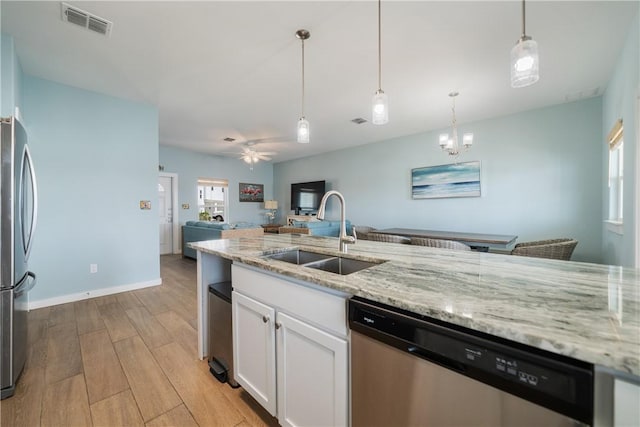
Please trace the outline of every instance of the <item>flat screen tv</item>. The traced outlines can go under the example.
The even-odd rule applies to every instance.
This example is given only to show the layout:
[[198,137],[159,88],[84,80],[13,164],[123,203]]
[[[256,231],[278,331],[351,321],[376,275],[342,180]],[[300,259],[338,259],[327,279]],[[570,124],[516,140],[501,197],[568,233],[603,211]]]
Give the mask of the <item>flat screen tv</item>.
[[295,214],[298,215],[302,212],[308,213],[318,210],[322,198],[325,192],[325,181],[314,181],[316,182],[297,183],[291,184],[291,209],[295,210]]

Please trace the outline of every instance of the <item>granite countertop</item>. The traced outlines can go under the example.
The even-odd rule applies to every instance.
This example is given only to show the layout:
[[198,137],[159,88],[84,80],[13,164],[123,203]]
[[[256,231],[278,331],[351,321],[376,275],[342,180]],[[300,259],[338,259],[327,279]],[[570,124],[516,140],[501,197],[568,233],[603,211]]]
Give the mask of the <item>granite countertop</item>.
[[349,245],[347,256],[362,259],[387,260],[380,265],[345,276],[264,258],[265,254],[295,248],[301,248],[337,255],[338,239],[292,234],[226,240],[227,239],[190,243],[194,249],[390,305],[549,351],[640,377],[640,270],[596,264],[551,260],[476,252],[452,251],[443,249],[359,240],[356,245]]

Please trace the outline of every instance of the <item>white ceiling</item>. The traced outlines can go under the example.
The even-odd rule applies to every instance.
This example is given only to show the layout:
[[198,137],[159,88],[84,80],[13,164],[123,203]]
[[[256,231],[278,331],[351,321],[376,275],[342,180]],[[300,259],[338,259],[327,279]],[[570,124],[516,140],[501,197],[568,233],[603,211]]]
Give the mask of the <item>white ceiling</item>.
[[[527,1],[527,32],[539,43],[541,76],[539,83],[524,89],[512,89],[509,84],[509,51],[521,33],[520,1],[382,1],[382,87],[390,99],[390,123],[384,126],[350,123],[357,116],[370,120],[370,100],[377,87],[377,3],[373,1],[225,1],[71,1],[67,3],[114,22],[111,37],[105,37],[62,21],[58,1],[1,1],[2,32],[12,35],[24,73],[78,87],[158,106],[160,121],[160,143],[212,154],[241,153],[241,142],[258,140],[257,150],[277,152],[273,161],[282,161],[444,127],[450,123],[450,91],[460,91],[456,106],[459,124],[555,104],[603,93],[633,19],[638,13],[638,1]],[[302,27],[312,33],[305,45],[306,116],[311,126],[311,144],[295,143],[295,126],[300,115],[301,45],[294,32]],[[238,139],[233,143],[223,142],[225,136]]]

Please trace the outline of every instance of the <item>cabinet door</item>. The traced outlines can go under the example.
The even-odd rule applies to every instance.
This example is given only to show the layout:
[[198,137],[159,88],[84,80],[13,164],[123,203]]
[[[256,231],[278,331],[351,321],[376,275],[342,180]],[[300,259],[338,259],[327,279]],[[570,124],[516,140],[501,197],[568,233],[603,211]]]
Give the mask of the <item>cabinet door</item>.
[[276,319],[278,395],[278,421],[283,426],[342,426],[348,424],[348,376],[347,371],[348,361],[346,340],[336,337],[285,314],[279,312]]
[[275,314],[274,309],[239,293],[234,291],[232,295],[233,327],[233,344],[234,374],[236,381],[264,407],[271,415],[276,416],[275,340],[273,325]]

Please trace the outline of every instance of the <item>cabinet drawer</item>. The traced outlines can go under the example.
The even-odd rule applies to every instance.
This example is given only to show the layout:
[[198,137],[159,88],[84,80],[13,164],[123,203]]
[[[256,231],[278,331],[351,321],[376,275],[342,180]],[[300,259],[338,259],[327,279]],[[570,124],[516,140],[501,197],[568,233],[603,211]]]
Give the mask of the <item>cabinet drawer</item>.
[[337,295],[315,288],[299,283],[294,282],[249,268],[240,264],[232,264],[232,283],[234,289],[260,301],[318,326],[328,331],[343,337],[347,337],[347,315],[346,300],[348,295]]

